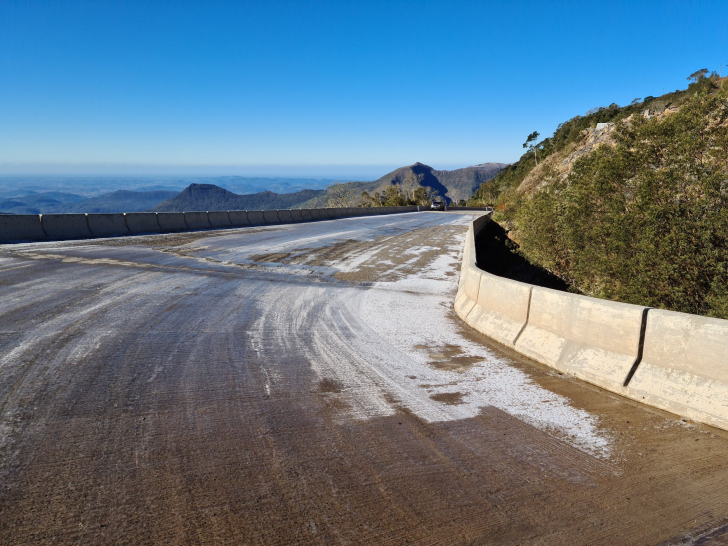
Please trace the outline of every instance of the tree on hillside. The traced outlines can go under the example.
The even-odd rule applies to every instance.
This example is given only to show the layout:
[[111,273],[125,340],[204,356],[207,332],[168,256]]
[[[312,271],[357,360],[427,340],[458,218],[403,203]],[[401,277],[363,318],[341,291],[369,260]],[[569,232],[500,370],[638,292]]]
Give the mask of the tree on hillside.
[[359,206],[359,200],[354,191],[350,188],[348,184],[336,184],[328,187],[328,196],[326,204],[327,207],[338,208],[354,207]]
[[406,177],[401,183],[401,190],[408,199],[415,200],[415,191],[421,187],[417,178],[413,173],[407,173]]
[[696,83],[700,81],[704,78],[705,78],[707,73],[709,72],[707,68],[703,68],[693,73],[685,79],[689,80],[687,81],[692,81]]
[[533,151],[535,159],[537,165],[538,164],[537,151],[536,141],[540,134],[536,130],[527,137],[527,141],[523,144],[523,148],[527,148],[529,152]]

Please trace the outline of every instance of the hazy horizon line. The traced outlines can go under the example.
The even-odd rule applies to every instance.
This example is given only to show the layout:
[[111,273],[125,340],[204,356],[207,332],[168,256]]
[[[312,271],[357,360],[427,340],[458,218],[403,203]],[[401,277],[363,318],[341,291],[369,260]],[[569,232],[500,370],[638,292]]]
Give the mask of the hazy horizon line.
[[[367,165],[349,164],[271,165],[183,165],[159,164],[90,163],[0,163],[0,177],[71,176],[79,177],[94,176],[121,176],[144,177],[152,176],[179,177],[185,176],[218,177],[228,176],[235,177],[279,178],[314,178],[328,180],[347,179],[351,180],[363,177],[376,179],[396,169],[417,163],[413,160],[411,163],[393,164],[373,164]],[[443,164],[433,165],[425,163],[438,170],[452,170],[485,163],[481,161],[466,165],[452,164]]]

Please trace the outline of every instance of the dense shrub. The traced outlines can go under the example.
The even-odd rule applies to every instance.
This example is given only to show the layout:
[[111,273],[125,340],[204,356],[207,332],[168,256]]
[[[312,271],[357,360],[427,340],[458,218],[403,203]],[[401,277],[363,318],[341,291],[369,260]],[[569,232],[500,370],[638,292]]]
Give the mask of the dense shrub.
[[599,297],[691,313],[728,318],[728,105],[726,91],[715,92],[708,78],[694,85],[694,92],[676,113],[649,119],[636,115],[628,122],[619,122],[615,134],[616,146],[604,145],[578,160],[566,180],[547,172],[551,182],[532,197],[524,199],[516,207],[514,221],[522,251],[529,259],[548,268],[582,292]]

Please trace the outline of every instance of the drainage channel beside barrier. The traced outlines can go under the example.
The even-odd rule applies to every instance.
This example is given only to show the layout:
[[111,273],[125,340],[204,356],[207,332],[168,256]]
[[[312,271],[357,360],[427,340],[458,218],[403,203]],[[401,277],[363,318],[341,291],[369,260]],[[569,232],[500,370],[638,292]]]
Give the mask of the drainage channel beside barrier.
[[[284,224],[370,215],[372,208],[354,208],[296,209],[253,211],[215,211],[115,213],[21,215],[0,214],[0,243],[9,243],[77,239],[204,230]],[[384,214],[415,212],[420,209],[415,206],[389,207]]]
[[728,430],[728,321],[582,296],[527,284],[491,274],[476,266],[475,239],[479,230],[490,220],[490,214],[472,221],[466,236],[458,290],[454,304],[457,315],[477,331],[540,363],[626,397],[690,419]]

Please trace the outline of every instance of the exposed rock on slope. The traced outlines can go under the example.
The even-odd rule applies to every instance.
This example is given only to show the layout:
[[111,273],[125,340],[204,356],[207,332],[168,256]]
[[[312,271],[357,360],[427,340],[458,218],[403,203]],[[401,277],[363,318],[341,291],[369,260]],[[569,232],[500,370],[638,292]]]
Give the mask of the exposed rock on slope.
[[559,152],[553,153],[531,170],[517,189],[518,193],[528,194],[538,190],[546,184],[555,176],[566,178],[577,160],[583,156],[592,152],[598,147],[604,144],[614,145],[612,137],[615,127],[615,123],[604,123],[597,126],[585,129],[578,140]]

